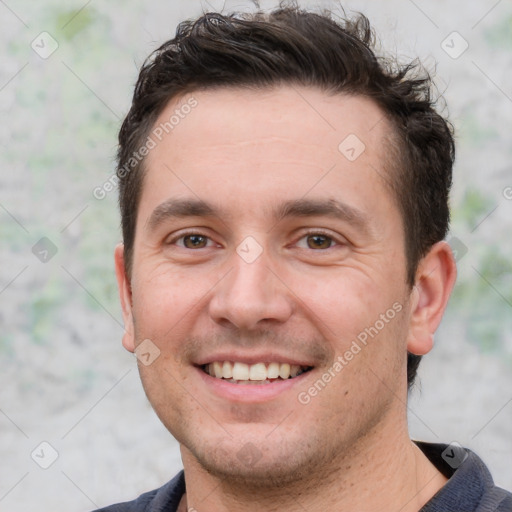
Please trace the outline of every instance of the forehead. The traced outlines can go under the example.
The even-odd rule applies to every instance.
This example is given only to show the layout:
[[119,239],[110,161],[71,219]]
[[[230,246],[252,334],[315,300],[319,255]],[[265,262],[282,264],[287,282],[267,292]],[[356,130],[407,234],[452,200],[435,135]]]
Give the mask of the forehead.
[[144,179],[141,207],[146,203],[155,205],[173,195],[224,200],[229,199],[230,204],[249,207],[257,204],[259,209],[265,206],[264,201],[288,200],[303,196],[349,194],[356,195],[391,193],[386,188],[387,172],[385,165],[388,150],[386,134],[390,127],[383,113],[375,103],[364,97],[337,94],[331,95],[316,89],[296,86],[283,86],[278,88],[256,90],[225,88],[196,91],[170,101],[157,120],[150,135],[155,144],[146,158],[146,174]]
[[[157,140],[159,148],[163,150],[169,145],[198,149],[208,145],[223,144],[228,151],[230,145],[238,142],[260,144],[274,136],[280,137],[287,136],[288,142],[308,145],[317,144],[330,149],[336,158],[340,151],[339,144],[349,135],[354,135],[351,140],[357,144],[356,150],[362,149],[361,142],[365,145],[364,151],[368,154],[373,154],[380,149],[385,131],[390,128],[381,109],[371,100],[365,97],[342,94],[329,94],[315,88],[286,85],[279,87],[259,89],[221,88],[195,91],[171,100],[156,121],[152,132]],[[149,162],[157,155],[157,150],[149,155]],[[347,153],[348,158],[355,156]]]

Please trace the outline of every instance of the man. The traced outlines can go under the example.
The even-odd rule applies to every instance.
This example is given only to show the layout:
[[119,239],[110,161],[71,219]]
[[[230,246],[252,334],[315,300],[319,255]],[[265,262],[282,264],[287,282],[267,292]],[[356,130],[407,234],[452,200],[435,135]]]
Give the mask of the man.
[[130,502],[102,509],[110,511],[374,511],[385,512],[512,511],[512,495],[494,485],[489,473],[477,455],[460,447],[412,442],[407,431],[406,400],[421,356],[429,352],[455,280],[456,271],[452,251],[443,240],[448,230],[448,197],[454,153],[451,126],[435,111],[429,95],[430,81],[412,66],[392,68],[373,54],[369,24],[365,17],[340,22],[290,7],[272,13],[231,16],[211,14],[179,26],[176,38],[164,44],[141,69],[130,111],[121,127],[118,169],[124,245],[116,247],[115,260],[125,325],[124,347],[137,354],[144,390],[160,419],[180,444],[184,470],[169,483]]

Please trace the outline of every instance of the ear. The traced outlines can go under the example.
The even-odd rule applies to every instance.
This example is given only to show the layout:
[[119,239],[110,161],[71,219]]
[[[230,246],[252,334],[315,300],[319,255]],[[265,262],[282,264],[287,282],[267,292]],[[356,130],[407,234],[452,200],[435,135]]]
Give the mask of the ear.
[[448,243],[443,241],[435,244],[420,262],[416,273],[415,284],[411,294],[411,316],[407,350],[416,355],[423,355],[432,350],[434,334],[439,325],[455,282],[457,271],[452,251]]
[[126,273],[124,254],[124,244],[118,244],[115,249],[115,268],[121,304],[125,330],[122,342],[124,347],[130,352],[134,352],[135,346],[134,325],[132,311],[132,294],[130,281]]

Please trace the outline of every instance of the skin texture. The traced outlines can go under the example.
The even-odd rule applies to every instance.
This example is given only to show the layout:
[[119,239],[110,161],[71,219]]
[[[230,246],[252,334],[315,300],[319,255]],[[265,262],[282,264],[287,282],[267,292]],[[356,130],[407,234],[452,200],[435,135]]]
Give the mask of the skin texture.
[[[407,285],[403,222],[388,184],[386,133],[391,129],[379,108],[365,97],[329,96],[314,88],[283,87],[258,91],[226,89],[192,92],[198,104],[147,156],[145,180],[138,213],[131,280],[125,275],[122,244],[115,249],[116,266],[126,331],[122,344],[132,352],[146,338],[161,352],[151,365],[138,364],[146,395],[163,423],[180,443],[188,493],[181,506],[201,511],[315,510],[417,511],[446,481],[408,438],[406,412],[406,352],[428,353],[455,279],[455,264],[448,244],[440,242],[421,260],[413,289]],[[314,367],[278,394],[264,400],[249,391],[246,398],[226,397],[196,365],[220,359],[220,354],[226,359],[254,358],[253,362],[289,358]],[[286,203],[305,201],[327,204],[344,203],[343,217],[321,212],[288,211],[286,217],[276,215]],[[356,339],[392,308],[400,309],[351,359],[343,357]],[[177,217],[164,214],[179,201],[207,202],[213,212],[195,211]],[[352,162],[337,147],[351,133],[365,144],[365,151]],[[305,404],[297,399],[330,370],[335,376]],[[166,121],[191,95],[171,101],[155,124]],[[199,234],[199,248],[182,236]],[[332,370],[339,355],[346,362],[339,371]],[[249,264],[241,254],[260,255]]]

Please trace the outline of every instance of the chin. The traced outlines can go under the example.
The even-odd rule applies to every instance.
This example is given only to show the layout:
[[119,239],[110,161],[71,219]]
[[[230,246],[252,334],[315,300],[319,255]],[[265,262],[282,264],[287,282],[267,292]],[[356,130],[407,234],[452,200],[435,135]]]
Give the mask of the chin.
[[332,451],[317,445],[314,440],[308,440],[305,434],[272,439],[267,430],[265,434],[227,438],[208,441],[203,438],[199,443],[182,443],[187,457],[191,456],[197,464],[210,474],[226,484],[238,486],[242,485],[246,488],[258,489],[298,484],[308,479],[311,475],[311,471],[320,471],[332,465]]

